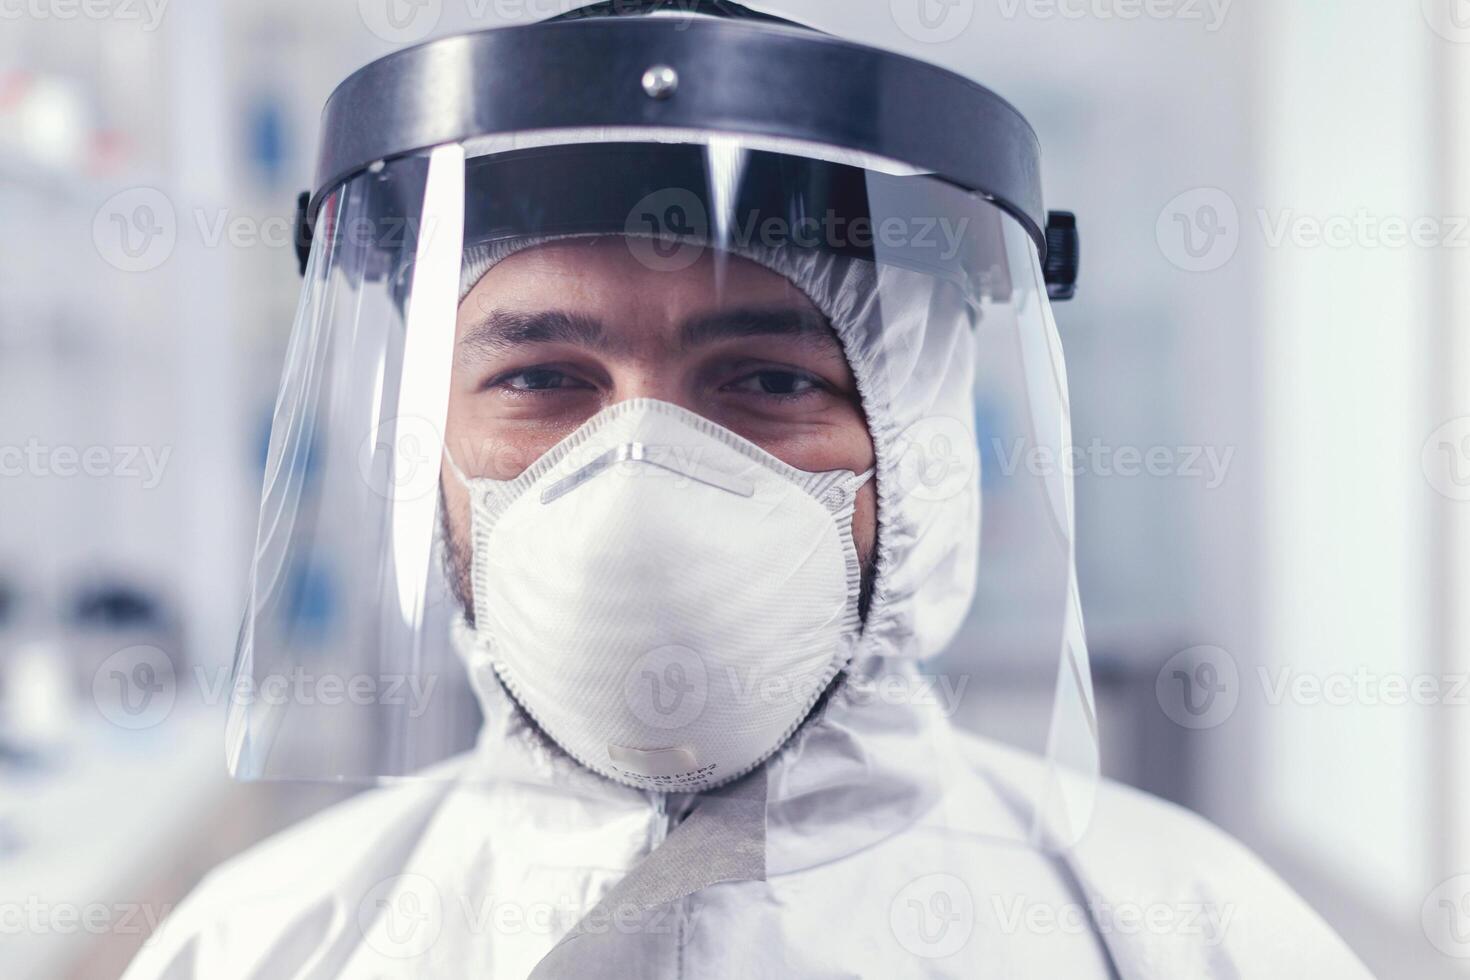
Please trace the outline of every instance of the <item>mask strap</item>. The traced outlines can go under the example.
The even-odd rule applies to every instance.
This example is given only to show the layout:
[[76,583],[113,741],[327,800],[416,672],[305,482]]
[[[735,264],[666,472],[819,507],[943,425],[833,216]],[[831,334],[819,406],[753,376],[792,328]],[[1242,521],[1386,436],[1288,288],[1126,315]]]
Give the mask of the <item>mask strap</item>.
[[845,510],[850,511],[853,506],[859,491],[875,474],[875,467],[860,473],[839,470],[829,471],[819,475],[832,479],[825,484],[825,489],[818,496],[819,501],[833,513],[838,514]]
[[458,481],[467,491],[471,489],[469,479],[460,468],[449,451],[447,443],[442,452],[443,457],[446,461],[450,470]]
[[854,474],[840,484],[849,498],[855,498],[860,489],[874,477],[876,470],[876,466],[870,468],[863,472]]

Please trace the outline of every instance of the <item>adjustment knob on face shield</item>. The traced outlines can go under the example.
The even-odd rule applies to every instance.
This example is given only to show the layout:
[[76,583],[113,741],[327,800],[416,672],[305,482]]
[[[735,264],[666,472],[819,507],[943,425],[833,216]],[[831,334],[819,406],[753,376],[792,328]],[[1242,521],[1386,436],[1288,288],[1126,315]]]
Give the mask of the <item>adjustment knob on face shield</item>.
[[312,238],[312,230],[309,211],[310,191],[302,191],[298,197],[293,232],[294,245],[298,261],[299,275],[304,276],[308,263]]
[[1047,285],[1049,298],[1054,301],[1071,300],[1075,295],[1079,269],[1080,244],[1075,215],[1071,212],[1049,211],[1045,230],[1046,252],[1043,267],[1044,278]]

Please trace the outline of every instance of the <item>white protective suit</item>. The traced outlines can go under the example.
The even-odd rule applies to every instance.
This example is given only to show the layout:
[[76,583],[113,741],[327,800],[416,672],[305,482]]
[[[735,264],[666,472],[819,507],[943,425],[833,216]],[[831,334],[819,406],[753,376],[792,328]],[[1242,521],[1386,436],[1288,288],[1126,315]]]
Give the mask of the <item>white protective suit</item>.
[[[860,702],[855,678],[768,768],[787,796],[766,815],[767,880],[716,883],[639,919],[610,918],[603,934],[614,947],[562,972],[532,973],[557,940],[626,876],[639,873],[677,819],[663,797],[622,787],[582,770],[532,730],[494,687],[483,691],[490,719],[476,752],[451,764],[462,779],[372,790],[283,833],[213,872],[149,942],[125,980],[531,976],[748,978],[1045,977],[1180,980],[1187,978],[1362,977],[1368,974],[1332,930],[1243,847],[1190,813],[1116,784],[1103,786],[1091,827],[1079,844],[1061,858],[1019,845],[925,834],[926,814],[937,808],[990,805],[987,783],[1011,765],[975,741],[937,800],[909,778],[905,755],[924,749],[919,726],[944,722],[923,709]],[[481,766],[519,769],[523,784],[479,786],[474,775]],[[921,932],[939,894],[968,917]],[[636,956],[631,967],[612,954]]]
[[475,751],[445,763],[439,777],[370,791],[271,839],[213,872],[152,938],[126,975],[127,980],[306,980],[331,977],[622,978],[1125,978],[1129,979],[1363,977],[1368,973],[1329,927],[1240,845],[1185,811],[1115,784],[1099,787],[1092,822],[1080,842],[1061,856],[992,836],[956,834],[955,825],[1015,823],[1013,838],[1029,836],[1009,789],[1034,783],[1038,760],[953,732],[939,708],[921,698],[887,699],[874,692],[895,676],[914,682],[918,659],[938,652],[954,634],[973,594],[978,491],[930,502],[894,492],[894,442],[912,421],[934,414],[969,420],[974,357],[969,331],[931,329],[957,313],[957,299],[944,289],[888,289],[883,295],[915,297],[908,309],[876,308],[872,277],[916,274],[818,255],[794,258],[771,253],[752,256],[796,282],[832,320],[854,368],[876,449],[879,504],[878,586],[854,665],[786,746],[754,774],[702,797],[663,795],[618,785],[577,765],[536,729],[503,691],[467,628],[455,636],[487,718]]

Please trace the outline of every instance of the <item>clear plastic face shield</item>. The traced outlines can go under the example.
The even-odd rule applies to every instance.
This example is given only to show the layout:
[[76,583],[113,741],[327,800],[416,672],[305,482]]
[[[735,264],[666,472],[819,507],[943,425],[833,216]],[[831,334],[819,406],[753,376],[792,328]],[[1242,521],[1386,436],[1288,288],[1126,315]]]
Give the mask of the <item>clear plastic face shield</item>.
[[[1005,210],[939,179],[815,146],[690,133],[553,134],[456,144],[388,161],[332,190],[321,207],[273,424],[250,597],[238,649],[228,733],[228,762],[236,777],[368,781],[462,773],[447,759],[517,751],[487,734],[518,713],[572,766],[616,785],[676,794],[718,788],[764,767],[799,767],[820,725],[850,735],[873,767],[934,791],[970,772],[979,790],[928,815],[936,833],[1067,845],[1086,826],[1097,770],[1097,729],[1076,588],[1066,375],[1034,241]],[[487,780],[527,778],[524,770],[481,757],[474,771]],[[802,788],[798,777],[771,780],[768,808]]]

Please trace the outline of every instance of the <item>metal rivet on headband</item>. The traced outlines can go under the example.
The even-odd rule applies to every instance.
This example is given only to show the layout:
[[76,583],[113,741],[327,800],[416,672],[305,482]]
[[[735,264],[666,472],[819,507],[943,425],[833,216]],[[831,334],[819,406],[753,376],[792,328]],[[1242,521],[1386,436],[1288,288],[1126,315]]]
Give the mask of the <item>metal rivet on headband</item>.
[[646,95],[651,98],[660,100],[668,98],[674,93],[677,88],[679,80],[676,71],[668,65],[655,65],[648,68],[642,76],[642,87]]

